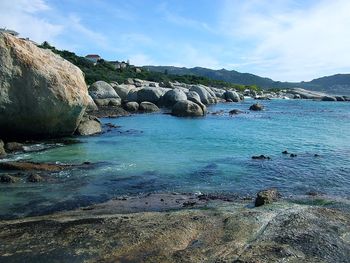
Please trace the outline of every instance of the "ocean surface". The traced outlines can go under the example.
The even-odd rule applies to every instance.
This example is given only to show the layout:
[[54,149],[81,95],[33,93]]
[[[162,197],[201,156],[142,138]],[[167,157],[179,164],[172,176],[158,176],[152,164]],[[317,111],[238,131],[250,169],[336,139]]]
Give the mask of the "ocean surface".
[[[249,99],[243,102],[219,104],[207,108],[211,112],[223,111],[223,114],[215,115],[209,114],[202,118],[180,118],[165,114],[137,114],[130,117],[111,119],[102,119],[103,123],[112,123],[120,127],[97,136],[77,138],[81,143],[53,148],[45,151],[18,155],[12,158],[43,162],[75,163],[92,162],[90,169],[75,169],[50,175],[50,180],[42,183],[30,183],[24,182],[10,185],[0,184],[0,218],[19,216],[42,214],[63,210],[105,201],[114,197],[137,195],[156,192],[208,193],[226,193],[242,195],[254,195],[259,190],[270,187],[276,187],[284,196],[303,195],[309,192],[319,192],[331,196],[350,198],[350,102],[326,102],[299,100],[282,100],[260,101],[267,109],[260,112],[249,112],[248,107],[256,101]],[[229,116],[228,110],[239,109],[247,112],[236,116]],[[263,154],[272,158],[270,160],[252,160],[252,156]],[[285,150],[298,156],[293,158],[281,152]]]

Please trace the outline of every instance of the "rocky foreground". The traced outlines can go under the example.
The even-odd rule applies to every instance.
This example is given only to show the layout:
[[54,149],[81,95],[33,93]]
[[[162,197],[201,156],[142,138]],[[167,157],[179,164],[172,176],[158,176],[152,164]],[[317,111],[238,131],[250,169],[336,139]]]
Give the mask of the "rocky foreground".
[[0,262],[7,262],[44,262],[81,262],[316,262],[349,262],[350,254],[350,213],[333,208],[297,204],[292,202],[282,201],[257,207],[253,206],[251,201],[236,201],[208,196],[193,196],[174,194],[167,195],[155,194],[140,198],[123,199],[113,200],[106,203],[74,211],[59,213],[53,215],[0,222]]

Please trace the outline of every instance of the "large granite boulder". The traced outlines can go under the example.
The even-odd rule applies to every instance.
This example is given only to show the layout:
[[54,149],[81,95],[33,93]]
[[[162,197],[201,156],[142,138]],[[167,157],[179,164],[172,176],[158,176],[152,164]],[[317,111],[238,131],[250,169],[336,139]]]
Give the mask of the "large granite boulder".
[[147,87],[146,87],[139,90],[138,90],[137,94],[137,98],[138,102],[146,102],[144,101],[155,103],[153,104],[158,104],[161,98],[164,94],[163,90],[159,88]]
[[111,85],[104,81],[98,81],[89,86],[89,93],[92,98],[97,105],[98,106],[120,106],[121,104],[121,99]]
[[223,89],[217,88],[211,88],[217,98],[224,99],[225,99],[225,92],[227,92]]
[[114,85],[112,86],[118,95],[123,101],[126,100],[127,100],[128,93],[136,87],[133,85],[122,84],[120,85]]
[[202,109],[204,113],[205,115],[207,111],[207,110],[205,105],[201,102],[200,97],[197,92],[193,91],[189,91],[187,94],[187,100],[191,101],[199,105]]
[[49,137],[70,135],[74,133],[90,100],[82,71],[78,68],[58,55],[47,49],[41,49],[29,41],[22,40],[5,33],[0,33],[0,134],[6,137],[26,137],[51,136]]
[[171,107],[180,101],[187,100],[187,96],[186,95],[182,90],[178,89],[173,89],[168,91],[167,91],[162,98],[162,105],[166,106],[167,107]]
[[205,114],[204,113],[201,107],[197,104],[191,101],[187,100],[183,101],[180,101],[175,104],[172,109],[172,115],[180,117],[195,117],[202,116]]
[[143,102],[141,103],[140,103],[139,107],[139,111],[148,113],[153,112],[157,112],[161,110],[154,104],[150,102]]
[[215,94],[210,88],[203,85],[193,85],[192,87],[191,85],[190,91],[193,91],[197,92],[200,97],[201,102],[205,104],[213,104],[217,103],[217,100]]
[[235,102],[239,102],[241,100],[240,97],[237,92],[229,90],[224,93],[225,99],[227,101]]
[[87,136],[101,133],[102,131],[101,123],[100,123],[99,119],[93,116],[84,116],[83,120],[82,120],[77,129],[76,132],[77,135]]
[[131,89],[128,94],[126,100],[126,101],[131,102],[138,102],[138,93],[139,89],[133,88],[135,89]]
[[295,88],[288,90],[288,93],[295,95],[299,95],[301,99],[308,99],[321,100],[324,98],[322,97],[327,97],[328,95],[324,93],[320,92],[313,91],[309,90],[307,90],[300,88]]

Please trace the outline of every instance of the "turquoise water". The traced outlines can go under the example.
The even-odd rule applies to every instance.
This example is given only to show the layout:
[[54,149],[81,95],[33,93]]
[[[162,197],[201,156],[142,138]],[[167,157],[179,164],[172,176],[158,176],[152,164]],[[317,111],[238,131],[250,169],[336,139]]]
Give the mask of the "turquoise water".
[[[141,194],[152,192],[225,192],[243,195],[251,195],[264,188],[276,187],[285,195],[302,195],[310,191],[315,191],[335,196],[350,197],[350,103],[322,102],[299,100],[274,100],[260,102],[267,107],[264,112],[249,112],[248,109],[254,100],[247,100],[241,103],[218,104],[207,108],[211,112],[225,110],[223,115],[208,115],[202,118],[179,118],[164,114],[146,114],[114,119],[102,119],[104,123],[110,122],[121,127],[98,136],[79,138],[81,143],[51,149],[46,151],[22,155],[21,158],[36,161],[72,163],[91,162],[95,165],[90,169],[78,169],[68,172],[62,172],[50,175],[50,180],[44,183],[34,184],[24,182],[17,184],[0,186],[1,216],[37,214],[72,208],[97,202],[101,202],[116,196]],[[248,113],[231,117],[227,112],[232,109],[241,109]],[[271,160],[252,160],[251,156],[260,154],[269,155]],[[296,159],[280,154],[284,150],[297,154]],[[313,155],[319,154],[320,158]]]

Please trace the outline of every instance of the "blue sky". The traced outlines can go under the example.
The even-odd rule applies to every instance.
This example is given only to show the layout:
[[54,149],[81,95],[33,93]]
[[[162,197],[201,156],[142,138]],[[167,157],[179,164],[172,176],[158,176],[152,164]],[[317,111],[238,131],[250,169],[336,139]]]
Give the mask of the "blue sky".
[[58,48],[73,51],[80,55],[95,53],[108,60],[128,60],[135,65],[170,65],[191,67],[199,66],[217,69],[223,68],[256,74],[282,81],[293,81],[310,80],[321,76],[339,73],[350,73],[350,1],[346,0],[221,0],[212,1],[206,0],[77,0],[0,0],[0,27],[6,27],[20,32],[22,37],[28,37],[38,42],[48,41]]

